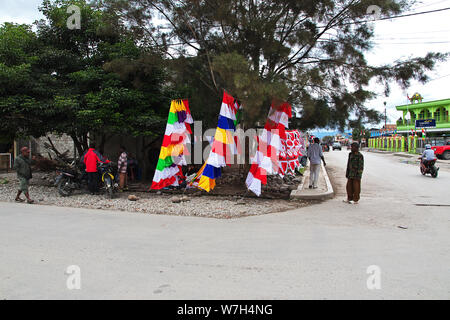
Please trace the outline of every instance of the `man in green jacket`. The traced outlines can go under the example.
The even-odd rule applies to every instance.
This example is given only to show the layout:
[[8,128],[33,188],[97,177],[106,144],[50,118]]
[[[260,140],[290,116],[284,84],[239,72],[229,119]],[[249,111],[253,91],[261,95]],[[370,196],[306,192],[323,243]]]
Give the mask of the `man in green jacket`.
[[24,200],[20,198],[22,191],[25,195],[29,204],[34,203],[34,200],[30,199],[29,194],[28,185],[29,187],[29,181],[32,177],[31,166],[31,160],[29,159],[30,151],[27,147],[23,147],[19,156],[15,158],[14,165],[14,169],[16,170],[19,183],[19,189],[17,195],[15,199],[16,202],[23,202]]
[[348,159],[346,174],[346,178],[348,179],[346,188],[347,190],[347,200],[344,200],[344,202],[358,204],[360,197],[361,185],[361,181],[364,168],[364,159],[363,155],[359,151],[359,144],[355,142],[351,144],[351,152]]

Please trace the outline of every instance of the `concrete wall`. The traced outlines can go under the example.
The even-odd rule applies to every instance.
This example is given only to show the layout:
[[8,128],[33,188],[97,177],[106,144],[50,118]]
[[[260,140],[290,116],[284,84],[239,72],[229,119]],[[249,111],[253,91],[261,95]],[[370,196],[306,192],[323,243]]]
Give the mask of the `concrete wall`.
[[49,137],[57,150],[61,153],[68,151],[68,155],[70,158],[78,156],[75,146],[73,142],[72,138],[64,134],[60,136],[53,134],[49,134],[45,137],[42,137],[38,139],[35,139],[36,143],[36,152],[40,154],[45,157],[49,157],[54,158],[55,154],[54,152],[45,148],[45,143],[49,144],[49,140],[46,138]]
[[[154,171],[158,160],[160,148],[163,136],[158,139],[150,146],[148,146],[156,137],[135,137],[124,135],[117,135],[108,139],[105,144],[104,147],[103,153],[108,159],[114,162],[118,162],[119,153],[119,149],[122,144],[125,147],[128,153],[138,160],[138,164],[142,171],[142,176],[143,180],[152,180]],[[101,140],[96,137],[96,146],[99,148]]]

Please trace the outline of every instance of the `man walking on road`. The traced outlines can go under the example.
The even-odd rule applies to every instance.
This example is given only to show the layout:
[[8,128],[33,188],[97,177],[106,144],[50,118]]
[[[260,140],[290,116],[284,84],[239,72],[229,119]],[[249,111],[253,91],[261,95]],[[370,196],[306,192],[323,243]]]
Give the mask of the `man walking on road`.
[[351,144],[351,152],[348,159],[346,174],[346,178],[348,179],[346,187],[347,193],[347,200],[344,200],[344,202],[358,204],[359,198],[360,200],[361,182],[362,175],[364,168],[364,159],[363,155],[359,151],[359,144],[355,142]]
[[310,145],[307,152],[307,156],[310,161],[310,169],[309,186],[310,190],[312,188],[316,189],[319,177],[321,159],[325,167],[326,165],[323,154],[322,148],[320,145],[320,138],[314,138],[314,143]]
[[31,198],[30,200],[28,186],[29,188],[29,181],[32,177],[31,166],[31,160],[29,159],[30,151],[26,146],[20,149],[21,153],[15,160],[14,165],[14,169],[16,170],[19,183],[19,189],[15,199],[16,202],[23,202],[24,200],[20,198],[21,193],[24,193],[28,203],[31,204],[35,202]]

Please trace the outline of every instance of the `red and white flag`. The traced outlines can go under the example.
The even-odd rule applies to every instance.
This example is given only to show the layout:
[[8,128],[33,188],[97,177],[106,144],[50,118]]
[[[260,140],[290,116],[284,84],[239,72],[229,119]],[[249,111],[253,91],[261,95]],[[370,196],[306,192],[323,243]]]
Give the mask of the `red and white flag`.
[[279,165],[278,158],[282,147],[281,143],[281,139],[286,139],[286,130],[288,127],[288,121],[292,116],[292,107],[287,103],[278,104],[273,102],[269,112],[268,118],[265,126],[262,132],[257,139],[258,146],[256,154],[251,158],[251,167],[246,180],[247,188],[258,196],[261,194],[261,184],[267,184],[267,175],[276,174],[279,172]]

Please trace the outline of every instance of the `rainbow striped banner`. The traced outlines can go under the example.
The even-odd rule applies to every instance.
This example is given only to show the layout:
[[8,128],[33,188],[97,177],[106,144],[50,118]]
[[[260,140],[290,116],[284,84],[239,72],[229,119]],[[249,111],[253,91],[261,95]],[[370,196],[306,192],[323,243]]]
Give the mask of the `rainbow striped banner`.
[[223,99],[219,117],[218,124],[212,144],[212,148],[209,157],[190,184],[195,186],[208,192],[212,190],[216,185],[215,180],[221,176],[221,168],[231,163],[229,158],[230,156],[238,153],[235,140],[234,133],[241,117],[242,107],[239,102],[226,92],[224,91]]
[[152,184],[151,189],[161,189],[168,186],[179,186],[179,178],[183,178],[182,170],[182,166],[187,164],[184,156],[186,152],[186,144],[191,142],[189,136],[192,132],[190,125],[193,121],[189,107],[188,100],[172,100],[171,104],[165,133],[159,157]]

